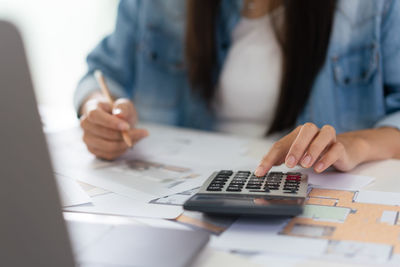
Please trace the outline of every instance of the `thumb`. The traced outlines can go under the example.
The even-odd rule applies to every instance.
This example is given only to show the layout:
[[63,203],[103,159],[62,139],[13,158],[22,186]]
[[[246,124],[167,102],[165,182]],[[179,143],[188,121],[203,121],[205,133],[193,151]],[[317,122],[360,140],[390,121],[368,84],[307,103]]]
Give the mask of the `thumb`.
[[132,127],[136,124],[137,120],[137,114],[133,104],[130,100],[126,99],[119,99],[115,101],[114,106],[112,112],[112,114],[128,122]]

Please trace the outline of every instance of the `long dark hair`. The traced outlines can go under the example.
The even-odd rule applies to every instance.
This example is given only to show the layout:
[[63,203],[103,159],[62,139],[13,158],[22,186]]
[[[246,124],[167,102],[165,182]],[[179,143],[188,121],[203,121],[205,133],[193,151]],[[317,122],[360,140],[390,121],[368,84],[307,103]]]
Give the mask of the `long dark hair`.
[[[268,133],[272,133],[293,127],[298,115],[303,109],[310,94],[314,80],[325,60],[331,32],[336,4],[336,0],[283,0],[284,10],[284,22],[277,36],[281,43],[283,55],[283,71],[280,95],[273,122]],[[185,39],[185,51],[188,68],[189,79],[194,90],[199,91],[209,103],[214,95],[215,85],[215,78],[213,74],[216,67],[216,45],[215,40],[216,20],[220,5],[220,0],[187,0],[187,25]]]

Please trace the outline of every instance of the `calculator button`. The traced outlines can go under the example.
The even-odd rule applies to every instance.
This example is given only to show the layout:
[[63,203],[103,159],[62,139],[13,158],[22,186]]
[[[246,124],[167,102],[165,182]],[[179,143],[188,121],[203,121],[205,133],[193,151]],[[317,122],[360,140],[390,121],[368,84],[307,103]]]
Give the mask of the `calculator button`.
[[218,174],[224,174],[229,175],[229,176],[233,174],[233,171],[231,170],[221,170],[221,172],[220,170]]
[[260,187],[263,185],[260,183],[249,183],[245,186],[247,187],[252,186]]
[[213,179],[212,182],[223,183],[227,182],[228,180],[229,179],[225,179],[215,178],[217,179]]
[[243,189],[242,188],[234,187],[229,187],[225,190],[231,192],[239,192]]
[[228,178],[232,175],[226,174],[222,174],[220,173],[215,176],[217,177],[224,177]]
[[293,190],[298,191],[299,188],[297,187],[284,187],[283,190]]
[[240,176],[236,176],[232,178],[233,180],[237,179],[238,180],[245,180],[249,179],[246,177]]
[[241,182],[245,183],[247,180],[246,179],[238,178],[234,178],[233,177],[232,182]]
[[264,183],[260,182],[248,182],[247,185],[261,185]]
[[265,181],[262,179],[251,179],[250,178],[249,183],[256,182],[258,182],[262,183]]
[[250,175],[248,174],[237,174],[233,177],[244,177],[246,178]]
[[282,177],[267,177],[267,180],[277,180],[281,181],[282,179]]
[[221,190],[224,186],[225,185],[212,184],[207,187],[209,188],[221,188]]
[[279,188],[280,186],[280,184],[272,183],[272,184],[270,183],[266,183],[265,186],[268,187],[274,187]]
[[213,179],[227,180],[231,177],[221,176],[217,176]]
[[222,188],[220,187],[209,187],[208,186],[207,191],[222,191]]
[[294,178],[288,178],[287,177],[286,182],[298,182],[296,181],[300,182],[300,179]]
[[222,188],[223,186],[224,188],[225,183],[212,183],[208,186],[217,186]]
[[300,181],[284,181],[286,182],[283,184],[287,185],[285,184],[290,185],[295,185],[300,184]]
[[245,175],[236,175],[232,178],[239,178],[244,179],[248,179],[249,177]]
[[228,187],[229,188],[237,187],[238,188],[243,188],[243,185],[237,184],[229,184]]
[[244,185],[245,183],[245,181],[233,181],[229,184],[234,185]]
[[279,187],[280,185],[280,183],[271,183],[267,182],[266,185],[267,186],[275,187]]
[[212,180],[214,181],[226,181],[230,179],[226,177],[225,177],[217,177]]
[[261,185],[248,185],[247,184],[246,189],[261,189]]
[[250,181],[252,180],[248,181],[248,184],[262,184],[265,182],[261,181]]
[[284,187],[291,187],[298,186],[301,184],[286,184],[285,182]]
[[269,174],[268,172],[268,177],[282,177],[284,174],[281,172],[270,172]]

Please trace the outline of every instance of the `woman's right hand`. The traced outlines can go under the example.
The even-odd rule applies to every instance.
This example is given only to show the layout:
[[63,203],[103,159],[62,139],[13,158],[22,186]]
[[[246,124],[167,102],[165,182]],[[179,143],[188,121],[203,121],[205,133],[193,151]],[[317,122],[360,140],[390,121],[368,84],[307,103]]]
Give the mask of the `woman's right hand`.
[[102,159],[112,160],[123,154],[129,147],[124,141],[122,135],[122,131],[127,131],[133,145],[145,137],[149,134],[147,130],[134,128],[134,126],[137,121],[137,114],[132,102],[127,99],[120,99],[116,100],[113,106],[100,94],[96,93],[91,96],[82,106],[80,124],[84,132],[83,139],[89,151],[96,156]]

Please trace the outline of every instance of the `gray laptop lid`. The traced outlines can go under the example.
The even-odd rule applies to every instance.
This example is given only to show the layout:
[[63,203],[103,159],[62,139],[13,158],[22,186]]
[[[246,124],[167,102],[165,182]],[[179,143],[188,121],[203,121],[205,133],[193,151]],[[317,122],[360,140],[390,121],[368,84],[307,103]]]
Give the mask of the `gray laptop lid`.
[[64,222],[62,216],[60,203],[45,141],[42,131],[23,45],[17,30],[11,25],[5,22],[0,22],[0,140],[1,151],[0,156],[1,165],[0,172],[0,266],[74,266],[73,258]]

